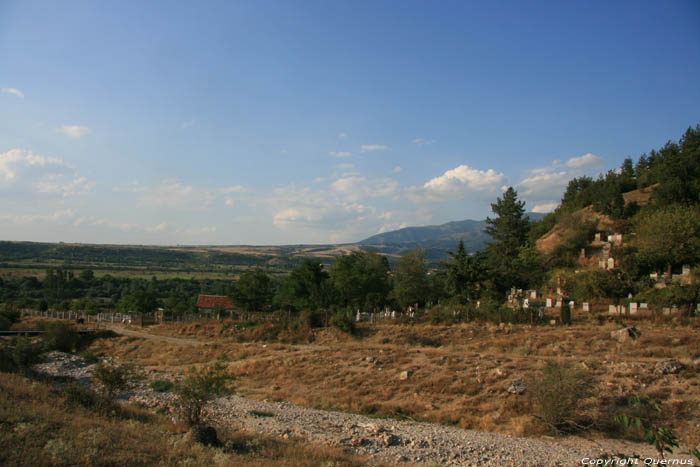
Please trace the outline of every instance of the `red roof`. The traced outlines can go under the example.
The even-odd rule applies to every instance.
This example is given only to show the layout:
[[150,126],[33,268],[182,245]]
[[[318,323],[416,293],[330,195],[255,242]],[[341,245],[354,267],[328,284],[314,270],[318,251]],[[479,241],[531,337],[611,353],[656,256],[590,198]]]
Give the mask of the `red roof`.
[[217,306],[220,306],[227,310],[235,309],[235,307],[229,298],[225,296],[209,295],[198,295],[197,308],[212,309]]

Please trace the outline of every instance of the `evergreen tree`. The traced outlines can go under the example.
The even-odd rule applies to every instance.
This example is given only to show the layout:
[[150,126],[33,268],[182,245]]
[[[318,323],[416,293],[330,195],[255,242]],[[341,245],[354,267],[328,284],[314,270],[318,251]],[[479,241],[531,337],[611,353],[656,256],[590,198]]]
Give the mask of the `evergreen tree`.
[[446,264],[447,268],[447,279],[446,284],[448,293],[456,298],[461,303],[465,303],[470,299],[477,298],[480,287],[480,282],[483,277],[483,270],[478,259],[467,254],[462,239],[460,239],[455,253],[447,252],[452,260]]
[[518,248],[524,245],[527,239],[527,235],[529,230],[529,219],[524,216],[524,210],[525,202],[517,200],[517,192],[510,186],[503,195],[503,198],[498,198],[496,203],[491,204],[492,212],[498,216],[492,219],[487,217],[486,221],[487,225],[485,230],[494,240],[505,256],[511,257],[517,255]]
[[525,203],[517,200],[517,192],[510,186],[502,198],[498,198],[496,202],[491,205],[493,212],[499,217],[486,219],[487,225],[485,230],[495,241],[488,244],[486,249],[487,265],[489,272],[489,277],[493,288],[503,294],[513,286],[520,287],[527,283],[518,259],[522,249],[526,244],[529,228],[529,219],[524,216],[524,207]]

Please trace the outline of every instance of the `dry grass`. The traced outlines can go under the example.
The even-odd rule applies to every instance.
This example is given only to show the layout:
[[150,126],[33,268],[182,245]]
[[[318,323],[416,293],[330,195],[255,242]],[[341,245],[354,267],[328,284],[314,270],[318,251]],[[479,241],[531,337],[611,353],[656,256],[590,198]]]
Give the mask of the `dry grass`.
[[[619,344],[610,338],[610,332],[620,327],[619,323],[579,324],[568,327],[497,326],[488,324],[465,324],[446,326],[388,324],[362,328],[362,338],[352,337],[333,329],[313,330],[312,342],[298,345],[267,341],[262,333],[257,336],[248,329],[239,330],[227,323],[171,324],[152,327],[150,332],[166,335],[196,337],[207,343],[202,346],[190,346],[126,337],[96,340],[90,349],[97,354],[118,356],[141,366],[172,374],[184,374],[191,367],[223,358],[235,376],[238,393],[255,399],[283,400],[311,407],[355,412],[379,417],[424,420],[482,430],[506,432],[518,435],[540,435],[544,428],[532,417],[533,409],[525,396],[512,395],[506,390],[514,378],[531,379],[547,359],[568,360],[589,370],[595,381],[595,396],[583,402],[586,414],[598,421],[599,436],[613,435],[612,417],[619,412],[620,400],[633,393],[648,393],[660,398],[672,410],[676,431],[687,444],[700,442],[693,410],[700,402],[700,373],[691,366],[692,358],[698,358],[697,328],[666,323],[654,324],[647,321],[635,321],[643,336],[635,342]],[[688,367],[677,375],[655,375],[652,370],[656,361],[667,358],[678,358]],[[402,371],[411,373],[407,381],[399,378]]]
[[57,388],[16,375],[2,373],[0,377],[0,464],[42,466],[69,465],[102,466],[126,465],[133,466],[216,465],[267,466],[367,465],[362,459],[345,455],[337,449],[312,445],[300,440],[278,440],[247,433],[220,433],[223,447],[206,447],[185,442],[179,428],[170,424],[163,418],[135,408],[124,408],[122,416],[116,417],[105,416],[80,406],[69,403]]

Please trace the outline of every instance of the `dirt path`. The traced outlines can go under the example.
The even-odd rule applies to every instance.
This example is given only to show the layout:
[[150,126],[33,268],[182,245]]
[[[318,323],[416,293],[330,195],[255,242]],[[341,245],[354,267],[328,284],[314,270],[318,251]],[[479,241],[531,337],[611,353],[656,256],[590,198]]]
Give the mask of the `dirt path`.
[[189,338],[185,339],[152,334],[142,331],[138,331],[118,326],[107,326],[107,329],[111,330],[116,333],[122,335],[142,338],[177,344],[192,345],[198,346],[199,345],[203,345],[204,343],[196,339]]

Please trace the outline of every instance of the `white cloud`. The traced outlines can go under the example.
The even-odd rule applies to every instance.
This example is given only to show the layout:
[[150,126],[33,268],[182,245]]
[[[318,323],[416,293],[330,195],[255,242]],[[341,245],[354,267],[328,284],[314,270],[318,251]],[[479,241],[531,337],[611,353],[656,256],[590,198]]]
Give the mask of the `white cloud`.
[[380,184],[380,189],[394,190],[388,184],[370,180],[342,180],[328,188],[314,189],[310,187],[298,187],[294,185],[277,188],[273,197],[267,200],[273,211],[273,225],[303,239],[304,242],[321,242],[356,241],[377,231],[379,225],[391,230],[407,219],[395,219],[395,215],[386,210],[380,210],[375,206],[358,201],[359,192],[363,197],[366,193],[366,185]]
[[362,145],[361,148],[362,152],[372,151],[385,150],[389,150],[390,148],[389,146],[380,144],[365,144],[367,145]]
[[532,210],[532,212],[539,213],[549,213],[555,210],[559,204],[558,202],[553,201],[547,203],[537,204]]
[[0,155],[0,189],[4,188],[21,196],[33,192],[43,194],[56,194],[62,197],[85,194],[91,191],[95,184],[84,177],[79,176],[75,168],[66,163],[61,158],[47,157],[35,154],[31,151],[22,149],[13,149]]
[[24,98],[24,94],[19,90],[15,88],[2,88],[2,93],[4,93],[14,95],[20,98]]
[[351,169],[355,167],[354,164],[350,163],[340,163],[342,164],[338,164],[333,168],[344,170]]
[[1,154],[0,155],[0,175],[7,182],[11,182],[18,178],[19,174],[30,169],[37,169],[64,170],[71,167],[59,158],[46,157],[34,154],[32,151],[21,149],[13,149]]
[[165,179],[154,187],[150,187],[143,191],[142,201],[148,204],[159,206],[166,206],[175,209],[201,209],[208,208],[214,197],[209,191],[196,188],[190,185],[187,185],[176,179]]
[[230,208],[234,207],[235,203],[236,202],[232,199],[226,199],[225,202],[225,206],[229,208]]
[[333,182],[332,186],[335,191],[344,195],[347,200],[354,201],[365,198],[369,198],[390,196],[398,191],[398,182],[390,178],[386,178],[371,180],[361,177],[355,175],[341,178]]
[[51,194],[59,194],[63,197],[66,197],[76,195],[83,195],[89,193],[96,183],[87,180],[85,177],[79,177],[66,181],[62,181],[63,177],[52,177],[48,180],[37,181],[31,185],[40,193]]
[[567,171],[558,171],[560,172],[543,173],[539,173],[533,176],[525,178],[521,182],[517,184],[519,195],[535,199],[540,199],[543,197],[551,199],[552,195],[556,196],[557,193],[561,194],[568,181],[575,176]]
[[217,229],[216,226],[203,226],[205,227],[190,228],[185,230],[186,234],[194,236],[205,235],[216,233]]
[[343,151],[339,152],[329,152],[328,154],[335,157],[341,158],[345,158],[351,156],[352,154],[351,152]]
[[402,170],[403,169],[399,166],[397,166],[393,169],[393,173],[400,173]]
[[58,129],[59,132],[74,139],[79,139],[82,137],[91,133],[91,131],[88,127],[76,125],[65,125]]
[[181,124],[181,129],[186,129],[192,127],[196,125],[196,121],[193,119],[186,121]]
[[247,191],[246,188],[240,185],[235,185],[227,187],[221,188],[218,190],[222,193],[228,194],[233,193],[244,193]]
[[499,173],[492,169],[489,169],[485,171],[472,168],[466,165],[461,165],[453,169],[446,171],[443,175],[433,178],[420,187],[411,187],[407,190],[408,196],[414,200],[442,201],[462,199],[467,193],[474,192],[494,192],[507,181],[507,177],[503,173]]
[[7,215],[0,216],[0,218],[5,222],[10,222],[14,224],[19,224],[50,223],[64,223],[76,217],[76,212],[72,209],[67,209],[65,210],[60,210],[48,215],[40,214]]
[[161,223],[155,226],[151,227],[146,227],[143,229],[147,232],[152,233],[157,232],[161,232],[165,231],[168,227],[168,223],[166,222],[161,222]]
[[411,142],[414,144],[416,144],[420,146],[426,145],[430,145],[434,143],[436,141],[432,140],[428,140],[423,138],[416,138]]
[[577,168],[589,166],[600,165],[604,159],[591,153],[588,153],[578,157],[574,157],[570,159],[566,162],[566,166],[574,168]]
[[166,222],[162,222],[158,224],[151,226],[125,222],[120,222],[109,219],[93,219],[89,225],[103,227],[113,230],[118,230],[122,232],[153,233],[162,233],[170,229],[170,225]]
[[345,138],[347,137],[347,133],[343,132],[340,132],[338,135],[339,138]]

